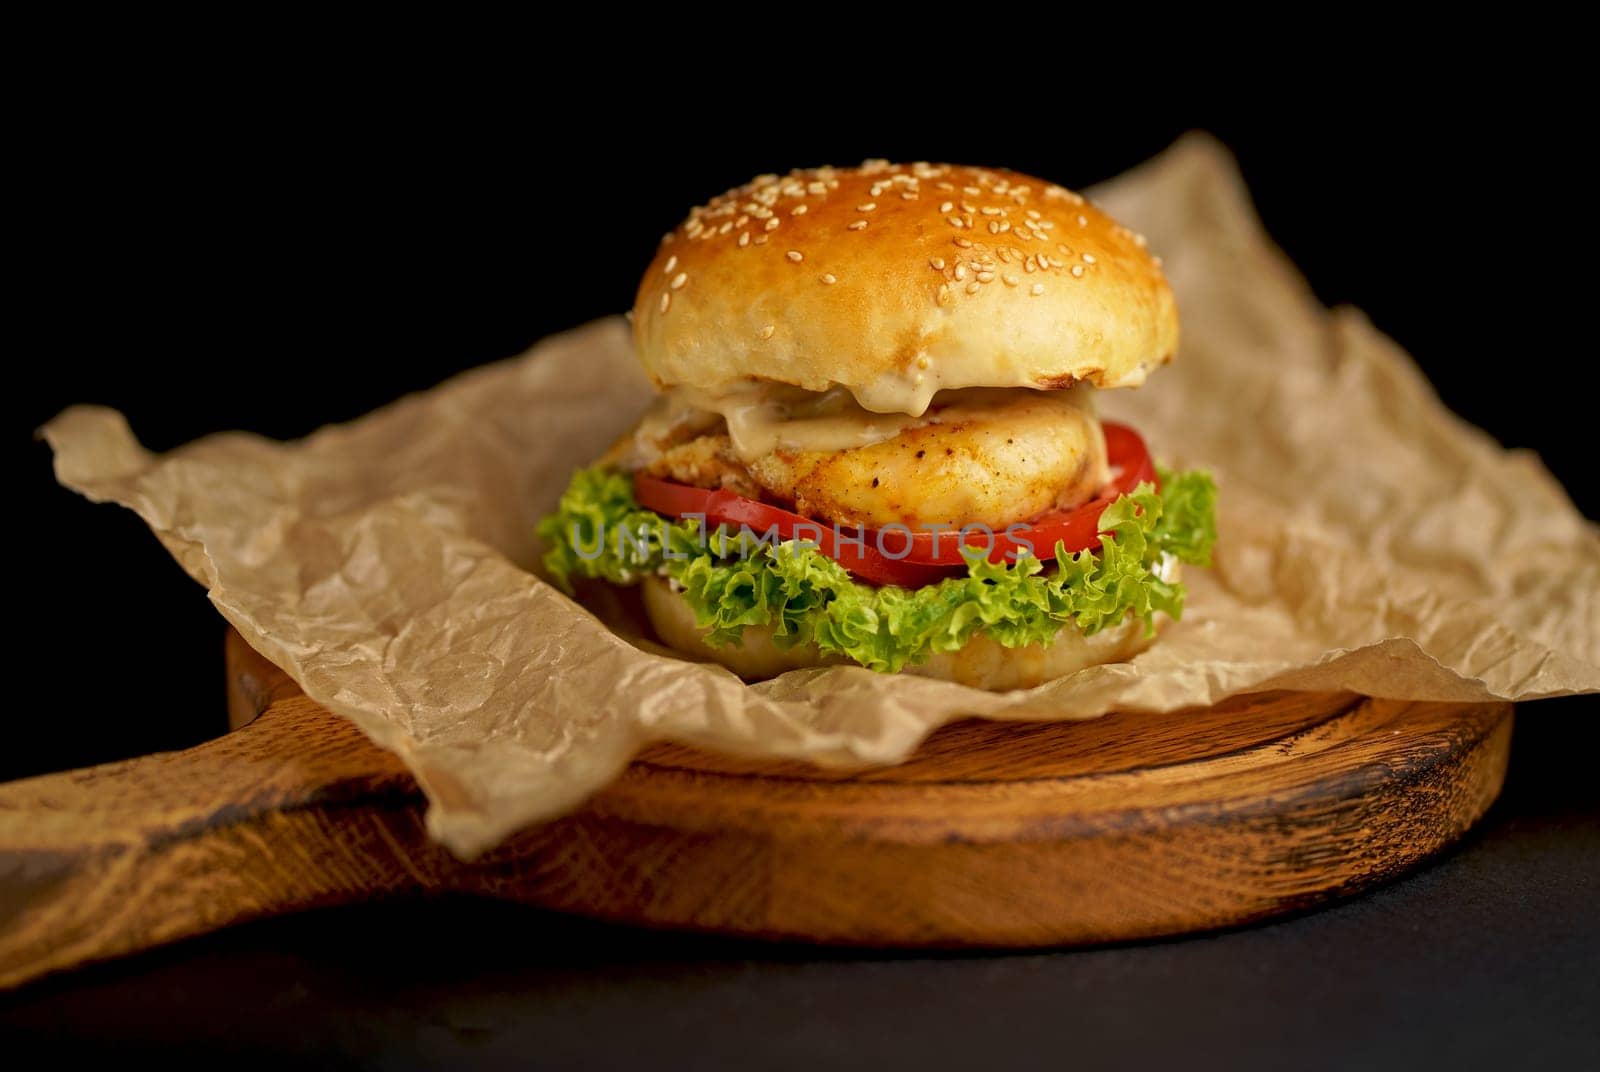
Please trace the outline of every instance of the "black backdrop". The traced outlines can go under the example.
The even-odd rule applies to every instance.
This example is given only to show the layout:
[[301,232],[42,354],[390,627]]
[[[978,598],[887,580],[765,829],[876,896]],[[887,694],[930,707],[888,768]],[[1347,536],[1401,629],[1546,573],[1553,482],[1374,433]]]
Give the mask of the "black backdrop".
[[286,438],[350,417],[465,368],[517,352],[544,334],[624,308],[658,237],[690,204],[758,172],[875,156],[1000,164],[1082,187],[1155,154],[1187,129],[1206,128],[1234,149],[1268,227],[1327,303],[1354,303],[1416,356],[1449,405],[1509,445],[1538,449],[1589,517],[1600,512],[1593,475],[1592,400],[1573,382],[1591,362],[1573,328],[1587,282],[1564,267],[1581,221],[1568,209],[1584,180],[1567,166],[1567,137],[1555,112],[1567,93],[1465,72],[1456,81],[1373,87],[1358,63],[1330,81],[1274,77],[1270,90],[1213,99],[1189,84],[1150,92],[1150,108],[1108,94],[1010,110],[986,106],[978,93],[935,102],[917,95],[856,93],[830,104],[764,92],[759,106],[665,84],[614,108],[599,108],[578,89],[536,79],[487,99],[402,93],[386,85],[305,89],[289,71],[231,79],[223,62],[205,72],[150,69],[53,101],[64,109],[30,113],[29,196],[16,205],[37,243],[28,248],[24,310],[44,329],[14,357],[9,435],[24,495],[10,517],[22,574],[13,683],[50,701],[16,713],[37,735],[32,745],[0,749],[0,776],[20,775],[193,743],[223,728],[220,618],[134,517],[59,490],[32,430],[68,403],[93,400],[123,409],[146,445],[163,449],[214,430],[242,428]]

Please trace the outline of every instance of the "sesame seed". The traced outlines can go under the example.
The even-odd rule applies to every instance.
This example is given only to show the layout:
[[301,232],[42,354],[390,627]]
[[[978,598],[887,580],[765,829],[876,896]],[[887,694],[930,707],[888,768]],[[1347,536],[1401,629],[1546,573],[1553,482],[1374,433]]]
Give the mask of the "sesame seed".
[[1133,242],[1140,248],[1146,248],[1148,243],[1146,237],[1141,233],[1134,232],[1133,237]]
[[951,299],[951,289],[948,283],[942,283],[939,288],[938,293],[937,300],[939,304],[947,304]]
[[797,250],[788,250],[785,255],[789,261],[796,263],[803,261],[804,257],[803,253]]
[[962,264],[959,264],[955,267],[953,275],[955,280],[958,281],[964,280],[967,272],[966,266]]
[[677,267],[678,259],[676,255],[670,256],[663,269],[664,274],[669,274]]
[[966,293],[971,294],[975,293],[980,289],[981,285],[978,281],[974,281],[965,286]]
[[963,248],[970,248],[974,245],[971,241],[963,237],[958,237],[953,240],[953,243],[957,246]]
[[870,202],[870,201],[857,206],[857,211],[864,212],[868,212],[873,211],[877,207],[875,202]]
[[904,191],[900,195],[902,200],[912,201],[913,200],[917,200],[919,195],[916,192]]
[[1034,283],[1030,289],[1030,294],[1033,296],[1037,296],[1043,294],[1045,289],[1043,283]]
[[1081,265],[1073,265],[1070,270],[1072,275],[1076,278],[1082,278],[1086,269]]
[[868,221],[864,220],[857,220],[847,226],[848,230],[856,231],[864,229],[868,226]]
[[764,226],[766,231],[771,231],[776,229],[780,226],[781,220],[775,216],[768,219]]
[[826,194],[827,186],[824,182],[818,181],[814,181],[807,184],[807,191],[812,194],[819,195]]
[[1041,214],[1037,210],[1031,209],[1027,209],[1025,215],[1032,220],[1038,220],[1041,218]]
[[1000,208],[992,206],[986,206],[981,209],[981,214],[988,216],[998,216],[1003,214],[1004,210]]
[[836,276],[831,273],[828,273],[821,276],[821,282],[828,285],[831,285],[837,282]]
[[753,240],[755,245],[762,245],[767,244],[769,236],[764,234],[755,236]]
[[1025,271],[1031,273],[1038,270],[1037,258],[1033,255],[1029,255],[1024,263]]
[[950,226],[959,229],[964,226],[962,219],[956,216],[950,216],[946,218]]
[[1008,286],[1017,286],[1020,281],[1016,275],[1008,273],[1002,276],[1003,282]]
[[740,233],[737,243],[739,247],[748,247],[750,240],[750,233],[747,231]]
[[775,331],[775,325],[767,325],[760,331],[760,338],[764,340],[770,339],[773,335]]
[[671,297],[669,292],[663,292],[659,305],[660,311],[663,314],[667,313],[670,306]]
[[1086,216],[1080,214],[1076,218],[1079,228],[1086,227],[1088,222]]
[[1081,255],[1082,260],[1087,264],[1092,264],[1096,263],[1096,258],[1091,254],[1086,252]]
[[801,204],[794,207],[791,211],[791,215],[796,216],[804,215],[808,210],[808,205],[804,204]]
[[1159,256],[1152,256],[1152,262],[1157,268],[1161,268],[1163,265],[1163,259]]
[[978,186],[968,186],[963,187],[963,192],[964,192],[970,195],[979,195],[983,192]]
[[976,278],[981,283],[988,283],[993,281],[995,277],[995,272],[986,270],[978,273]]
[[949,213],[953,211],[954,207],[954,203],[948,200],[941,203],[939,210],[942,213]]
[[680,290],[687,282],[688,277],[686,272],[678,272],[672,279],[669,285],[672,290]]
[[936,257],[930,260],[930,266],[935,270],[942,271],[945,266],[944,258]]
[[733,227],[733,221],[727,221],[722,224],[718,230],[718,233],[724,235],[729,233]]
[[1037,255],[1037,263],[1041,269],[1048,269],[1052,266],[1048,256],[1042,252]]

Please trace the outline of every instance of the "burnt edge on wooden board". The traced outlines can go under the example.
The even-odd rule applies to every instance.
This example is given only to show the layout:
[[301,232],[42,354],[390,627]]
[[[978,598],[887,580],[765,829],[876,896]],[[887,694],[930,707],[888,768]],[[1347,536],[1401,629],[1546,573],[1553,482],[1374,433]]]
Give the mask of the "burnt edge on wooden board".
[[[237,721],[256,711],[269,717],[198,748],[0,786],[0,919],[0,986],[268,915],[410,893],[458,892],[495,896],[634,925],[843,946],[938,948],[1009,948],[1121,941],[1227,927],[1314,906],[1393,878],[1450,845],[1483,813],[1498,793],[1509,753],[1510,705],[1408,705],[1350,697],[1251,697],[1232,702],[1247,719],[1213,719],[1213,737],[1252,727],[1247,712],[1289,702],[1321,713],[1291,729],[1184,760],[1056,776],[902,780],[938,759],[941,745],[992,762],[1009,736],[1030,758],[1039,755],[1029,738],[1101,732],[1116,723],[956,723],[905,765],[849,776],[793,764],[759,764],[660,744],[582,811],[518,835],[474,864],[464,864],[426,837],[423,796],[398,759],[304,697],[286,676],[229,633],[230,706]],[[1281,794],[1180,804],[1102,810],[1094,816],[1006,813],[1007,790],[1122,782],[1189,765],[1280,753],[1268,771],[1301,770],[1295,743],[1358,714],[1385,730],[1409,713],[1434,724],[1397,763],[1375,758]],[[770,789],[817,799],[854,793],[912,798],[999,796],[990,832],[977,834],[962,802],[924,819],[893,814],[832,823],[824,813],[765,828],[736,802],[715,807],[718,786],[744,796]],[[1083,871],[1152,868],[1153,882],[1196,900],[1189,910],[1122,914],[1105,903],[1039,902],[1051,866],[1071,880],[1080,852],[1097,862]],[[1243,864],[1234,897],[1207,904],[1194,875],[1162,876],[1162,864],[1183,864],[1192,838],[1222,833],[1229,852],[1187,863],[1208,866],[1201,879]],[[1306,829],[1367,838],[1350,860],[1318,843],[1294,852]],[[1263,894],[1253,880],[1328,869],[1325,882]],[[816,853],[799,898],[784,890],[786,868]],[[91,792],[98,781],[134,794],[129,808],[109,808]],[[692,804],[700,822],[675,827],[661,794]],[[1310,763],[1367,741],[1359,732],[1301,758]],[[178,799],[149,805],[141,791],[175,783]],[[31,839],[21,827],[30,810],[56,826]],[[994,897],[984,874],[1026,878]],[[999,749],[960,750],[962,734],[1003,743]],[[705,812],[731,811],[738,823],[704,826]],[[1168,748],[1188,738],[1172,730],[1174,716],[1160,717]],[[1123,733],[1116,747],[1149,746],[1148,733]],[[292,740],[296,764],[284,764],[273,740]],[[240,859],[263,861],[262,870],[239,874]],[[1149,895],[1136,874],[1124,894]],[[1070,926],[1073,908],[1089,913],[1083,926]],[[676,886],[704,884],[702,899]],[[1272,846],[1287,849],[1276,873]],[[804,811],[804,799],[774,805]],[[809,901],[834,902],[819,915]]]

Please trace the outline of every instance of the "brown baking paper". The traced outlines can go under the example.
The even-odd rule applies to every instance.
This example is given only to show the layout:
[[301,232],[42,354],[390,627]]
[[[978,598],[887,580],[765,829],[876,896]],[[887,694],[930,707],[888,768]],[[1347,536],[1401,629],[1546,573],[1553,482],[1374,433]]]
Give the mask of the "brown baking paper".
[[62,484],[137,511],[251,645],[290,673],[309,695],[403,757],[430,798],[429,831],[460,855],[479,853],[522,826],[570,810],[613,778],[643,744],[659,738],[833,765],[899,762],[936,726],[958,717],[1089,719],[1114,708],[1166,711],[1263,688],[1342,689],[1405,699],[1516,700],[1600,689],[1600,539],[1533,454],[1505,450],[1446,411],[1406,355],[1353,310],[1325,311],[1262,233],[1232,162],[1211,140],[1193,138],[1096,192],[1101,202],[1164,253],[1184,321],[1182,355],[1141,390],[1101,392],[1102,412],[1135,423],[1169,464],[1211,466],[1222,489],[1216,568],[1190,571],[1186,617],[1133,662],[1094,668],[1030,691],[994,695],[944,682],[844,668],[799,671],[759,685],[628,641],[529,571],[539,560],[533,532],[570,477],[632,423],[650,399],[621,318],[591,324],[344,425],[287,445],[239,432],[213,436],[158,457],[141,449],[120,414],[99,407],[69,409],[46,428]]

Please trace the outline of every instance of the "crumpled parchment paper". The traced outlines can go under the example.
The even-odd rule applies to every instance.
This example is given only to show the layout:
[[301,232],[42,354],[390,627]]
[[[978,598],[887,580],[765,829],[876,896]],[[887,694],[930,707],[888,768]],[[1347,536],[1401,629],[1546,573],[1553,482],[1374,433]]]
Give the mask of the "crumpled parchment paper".
[[1222,489],[1216,568],[1190,571],[1186,617],[1132,663],[1097,667],[1030,691],[996,695],[942,682],[842,668],[796,672],[758,685],[626,639],[537,577],[534,527],[570,477],[634,421],[650,400],[621,318],[594,323],[355,420],[286,445],[239,432],[213,436],[158,457],[141,448],[118,412],[74,407],[46,426],[61,482],[91,498],[135,509],[249,643],[292,675],[309,695],[403,757],[429,796],[429,831],[459,855],[480,853],[522,826],[569,810],[609,782],[647,741],[666,738],[746,753],[846,765],[899,762],[934,728],[957,717],[1090,718],[1113,709],[1172,710],[1258,689],[1351,690],[1384,697],[1451,700],[1522,699],[1600,689],[1600,537],[1532,454],[1506,451],[1444,410],[1408,357],[1353,310],[1325,311],[1262,233],[1230,158],[1211,140],[1195,136],[1094,194],[1165,256],[1184,324],[1180,358],[1143,388],[1100,393],[1101,412],[1136,424],[1168,464],[1211,466]]

